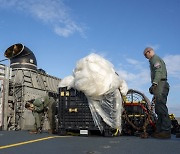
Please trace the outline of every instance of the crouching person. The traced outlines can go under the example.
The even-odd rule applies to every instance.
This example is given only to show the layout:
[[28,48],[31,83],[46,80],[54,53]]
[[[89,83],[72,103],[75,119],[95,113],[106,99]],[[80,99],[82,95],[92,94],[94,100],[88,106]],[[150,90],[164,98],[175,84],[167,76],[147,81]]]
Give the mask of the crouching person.
[[46,111],[48,115],[48,120],[50,125],[50,129],[49,131],[50,133],[54,132],[51,130],[53,129],[52,126],[52,122],[53,124],[52,119],[53,121],[52,116],[52,104],[55,102],[53,98],[51,97],[45,96],[42,98],[36,98],[38,99],[28,101],[25,105],[25,109],[26,108],[32,111],[32,113],[35,119],[35,123],[34,127],[35,129],[29,132],[32,134],[37,134],[42,132],[42,128],[44,120],[43,118],[45,114]]

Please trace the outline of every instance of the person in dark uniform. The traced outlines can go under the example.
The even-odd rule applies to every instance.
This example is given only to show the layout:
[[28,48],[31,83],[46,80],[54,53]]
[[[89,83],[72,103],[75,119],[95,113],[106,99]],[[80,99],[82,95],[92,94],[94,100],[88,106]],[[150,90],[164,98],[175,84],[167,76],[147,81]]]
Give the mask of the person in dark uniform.
[[157,115],[157,119],[158,117],[156,124],[156,132],[152,134],[152,137],[157,138],[166,139],[171,138],[171,121],[168,113],[168,109],[166,105],[168,93],[169,93],[169,84],[167,81],[167,73],[166,66],[164,62],[160,57],[156,55],[153,49],[154,48],[148,47],[144,49],[144,56],[148,59],[149,59],[151,75],[151,81],[152,85],[149,89],[149,91],[153,96],[154,94],[155,102],[155,112]]
[[31,134],[34,134],[41,133],[42,129],[43,121],[43,117],[45,114],[46,111],[48,115],[48,120],[50,125],[50,129],[48,131],[49,133],[53,133],[54,128],[53,115],[53,111],[52,111],[54,103],[55,103],[55,100],[51,97],[47,96],[43,96],[45,97],[34,99],[36,100],[32,100],[28,101],[25,105],[25,109],[26,108],[32,111],[33,115],[35,119],[35,130],[30,131]]

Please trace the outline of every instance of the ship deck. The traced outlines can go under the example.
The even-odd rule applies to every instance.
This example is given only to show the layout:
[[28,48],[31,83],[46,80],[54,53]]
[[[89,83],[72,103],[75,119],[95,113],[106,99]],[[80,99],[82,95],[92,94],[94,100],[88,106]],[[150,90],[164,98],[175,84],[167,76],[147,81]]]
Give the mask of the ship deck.
[[180,138],[176,138],[173,134],[170,139],[155,139],[150,137],[146,139],[142,139],[138,137],[134,136],[124,136],[114,137],[92,136],[65,136],[51,135],[45,132],[41,134],[29,134],[28,131],[0,131],[0,154],[75,154],[73,153],[80,154],[119,154],[117,153],[126,154],[145,154],[143,153],[150,154],[180,154]]

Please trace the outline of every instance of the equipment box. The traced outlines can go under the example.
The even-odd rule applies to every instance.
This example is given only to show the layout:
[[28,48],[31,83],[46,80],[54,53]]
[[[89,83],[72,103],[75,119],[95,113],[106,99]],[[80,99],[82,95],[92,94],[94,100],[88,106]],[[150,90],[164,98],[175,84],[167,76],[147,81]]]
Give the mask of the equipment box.
[[97,126],[95,126],[91,112],[89,106],[88,101],[84,93],[76,90],[75,89],[71,89],[67,90],[67,87],[62,87],[64,88],[59,88],[59,96],[58,115],[58,134],[61,135],[65,135],[69,133],[69,132],[73,133],[72,132],[78,133],[80,135],[89,135],[94,133],[95,132],[102,135],[107,136],[113,136],[113,130],[104,122],[102,122],[103,126],[103,132],[100,132]]

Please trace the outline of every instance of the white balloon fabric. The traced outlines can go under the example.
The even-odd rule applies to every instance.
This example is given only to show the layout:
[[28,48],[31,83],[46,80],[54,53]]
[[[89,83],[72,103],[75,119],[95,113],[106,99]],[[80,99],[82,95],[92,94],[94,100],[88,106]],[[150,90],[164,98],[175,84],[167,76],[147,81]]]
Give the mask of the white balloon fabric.
[[101,97],[101,96],[110,92],[120,87],[120,79],[118,75],[116,74],[112,64],[111,63],[100,56],[94,53],[78,61],[75,69],[73,74],[74,76],[75,82],[74,80],[74,85],[76,89],[84,92],[86,96],[97,98]]
[[93,53],[83,58],[78,61],[72,75],[65,78],[60,82],[59,87],[67,87],[77,89],[78,91],[82,91],[86,96],[88,99],[89,106],[95,123],[99,128],[102,132],[103,130],[103,126],[101,118],[107,124],[113,128],[117,129],[121,132],[121,123],[122,105],[122,101],[121,94],[126,95],[128,90],[128,86],[124,80],[120,79],[120,77],[115,71],[112,64],[108,61],[102,57],[94,53]]
[[74,87],[74,77],[72,76],[68,76],[66,77],[62,80],[60,82],[58,86],[59,87],[67,87],[67,89],[71,89],[69,88]]

